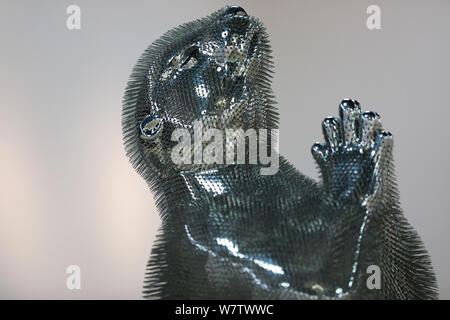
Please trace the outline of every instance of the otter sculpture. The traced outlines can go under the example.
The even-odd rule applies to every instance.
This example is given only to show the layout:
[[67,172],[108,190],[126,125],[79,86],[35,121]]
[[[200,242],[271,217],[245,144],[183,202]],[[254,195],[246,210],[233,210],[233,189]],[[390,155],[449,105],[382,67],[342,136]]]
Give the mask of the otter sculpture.
[[[320,169],[322,181],[317,182],[300,173],[284,158],[278,155],[273,143],[267,142],[267,149],[279,162],[279,169],[273,174],[263,174],[261,170],[267,166],[259,161],[251,163],[220,163],[196,161],[179,163],[173,161],[173,149],[178,144],[172,133],[180,128],[194,135],[195,122],[202,125],[201,135],[211,128],[224,132],[228,129],[257,130],[264,129],[270,132],[278,128],[278,117],[271,88],[271,51],[266,30],[258,19],[250,16],[240,7],[232,6],[217,11],[209,16],[180,26],[168,32],[148,47],[133,69],[124,97],[122,126],[126,151],[134,167],[148,183],[155,196],[162,223],[147,266],[144,294],[147,298],[176,299],[437,299],[437,285],[430,259],[420,238],[405,218],[399,206],[398,190],[395,183],[392,153],[393,136],[382,129],[379,115],[374,112],[362,112],[357,100],[345,99],[339,104],[339,116],[325,119],[322,124],[325,142],[313,144],[312,153]],[[369,270],[380,271],[380,284],[373,286],[368,285]],[[265,148],[260,146],[258,151],[245,151],[246,160]],[[198,152],[195,143],[189,151]]]

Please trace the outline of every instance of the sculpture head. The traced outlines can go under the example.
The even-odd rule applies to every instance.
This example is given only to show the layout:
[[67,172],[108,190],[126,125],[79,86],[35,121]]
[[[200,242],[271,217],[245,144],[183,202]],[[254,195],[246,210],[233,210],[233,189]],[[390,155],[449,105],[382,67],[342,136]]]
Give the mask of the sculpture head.
[[125,93],[122,124],[127,153],[136,169],[148,180],[182,169],[171,161],[171,150],[177,142],[171,141],[172,132],[179,127],[193,130],[193,126],[196,121],[202,121],[203,129],[214,128],[221,130],[236,128],[271,129],[277,127],[278,115],[273,106],[270,83],[271,51],[265,29],[257,19],[250,16],[240,7],[232,6],[217,11],[209,16],[180,26],[169,31],[151,45],[147,49],[138,61],[131,76]]

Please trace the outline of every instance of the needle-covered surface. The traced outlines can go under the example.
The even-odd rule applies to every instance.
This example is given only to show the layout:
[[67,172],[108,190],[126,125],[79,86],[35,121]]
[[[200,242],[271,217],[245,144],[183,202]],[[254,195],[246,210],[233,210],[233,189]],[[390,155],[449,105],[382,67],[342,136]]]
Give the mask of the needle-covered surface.
[[[148,47],[135,66],[125,92],[122,123],[126,152],[137,171],[148,183],[154,194],[162,221],[162,225],[147,266],[144,295],[149,298],[180,299],[437,299],[437,284],[429,257],[420,238],[405,218],[399,206],[399,197],[395,181],[392,154],[393,140],[390,134],[382,130],[380,118],[375,112],[362,112],[358,101],[345,99],[339,106],[339,117],[325,119],[322,123],[325,141],[313,145],[312,152],[323,178],[320,183],[303,175],[280,156],[279,169],[275,174],[263,175],[261,162],[243,164],[193,163],[174,163],[171,150],[178,144],[172,138],[173,130],[184,128],[194,137],[194,123],[201,123],[203,133],[214,127],[225,135],[227,128],[244,130],[277,129],[278,117],[271,89],[271,52],[267,33],[259,20],[246,14],[241,7],[227,7],[205,18],[184,24],[168,32]],[[368,269],[377,273],[378,266],[380,278],[379,288]],[[208,143],[193,144],[191,150],[193,155]],[[246,160],[260,154],[246,148]]]

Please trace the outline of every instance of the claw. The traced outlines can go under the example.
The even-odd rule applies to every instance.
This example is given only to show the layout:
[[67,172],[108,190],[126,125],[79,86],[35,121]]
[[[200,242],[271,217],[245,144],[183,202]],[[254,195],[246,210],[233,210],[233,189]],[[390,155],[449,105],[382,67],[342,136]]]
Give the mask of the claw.
[[366,111],[368,112],[364,112],[362,116],[367,119],[371,120],[380,119],[380,115],[376,112],[370,111]]
[[341,101],[340,106],[339,114],[342,119],[344,118],[344,112],[355,111],[359,111],[361,110],[359,102],[357,100],[349,99],[345,99]]

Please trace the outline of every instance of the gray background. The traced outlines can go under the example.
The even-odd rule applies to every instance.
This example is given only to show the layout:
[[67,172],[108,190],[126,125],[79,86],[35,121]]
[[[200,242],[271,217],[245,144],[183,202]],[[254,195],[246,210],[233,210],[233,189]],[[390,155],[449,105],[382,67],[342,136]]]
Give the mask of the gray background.
[[[207,15],[228,3],[221,1],[16,1],[1,0],[0,5],[0,291],[0,298],[140,298],[144,269],[159,222],[153,199],[144,182],[131,168],[122,148],[120,121],[123,90],[132,67],[143,50],[170,27]],[[403,208],[407,217],[420,233],[432,257],[438,276],[441,298],[450,298],[449,219],[449,141],[450,1],[331,1],[233,1],[264,22],[271,37],[276,67],[273,85],[281,115],[280,150],[306,175],[318,177],[309,149],[312,143],[321,139],[320,123],[325,116],[336,115],[338,102],[345,97],[358,98],[365,108],[381,113],[385,127],[394,134],[396,166]],[[71,4],[80,5],[82,12],[82,29],[77,31],[66,30],[66,7]],[[82,290],[66,289],[66,267],[72,264],[80,265],[82,272]],[[366,9],[371,3],[381,6],[381,30],[369,31],[366,26]]]

